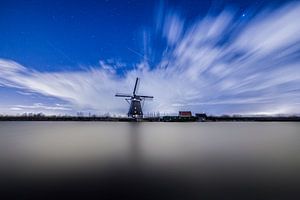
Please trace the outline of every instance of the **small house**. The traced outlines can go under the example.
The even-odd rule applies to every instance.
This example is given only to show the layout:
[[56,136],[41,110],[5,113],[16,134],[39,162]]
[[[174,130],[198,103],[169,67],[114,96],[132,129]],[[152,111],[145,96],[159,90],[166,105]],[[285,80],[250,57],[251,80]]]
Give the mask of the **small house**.
[[179,111],[179,117],[182,118],[191,118],[192,116],[192,112],[190,111]]

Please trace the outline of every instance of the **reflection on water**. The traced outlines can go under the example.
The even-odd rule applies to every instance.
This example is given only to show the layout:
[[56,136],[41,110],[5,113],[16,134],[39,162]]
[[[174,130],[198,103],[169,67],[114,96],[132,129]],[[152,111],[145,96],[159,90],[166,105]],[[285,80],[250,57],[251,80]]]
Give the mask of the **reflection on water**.
[[[289,195],[296,195],[300,182],[300,123],[266,123],[246,122],[238,123],[234,122],[218,123],[146,123],[90,122],[0,122],[0,174],[2,178],[2,184],[12,183],[18,186],[10,187],[17,191],[21,190],[18,184],[29,185],[46,185],[52,181],[55,185],[63,183],[63,188],[74,188],[78,191],[94,188],[97,192],[101,185],[102,196],[123,192],[124,197],[143,197],[147,196],[171,198],[176,197],[180,199],[206,197],[210,198],[227,197],[248,198],[253,199],[251,195],[263,194],[280,199],[287,199]],[[140,193],[133,192],[132,187],[140,189]],[[216,191],[220,196],[215,196]],[[86,186],[89,181],[90,185]]]
[[130,138],[129,145],[130,150],[129,154],[131,157],[131,163],[133,163],[133,166],[139,166],[142,158],[141,158],[143,154],[142,149],[140,146],[142,142],[140,133],[141,132],[140,128],[141,123],[130,123],[129,126],[129,140]]

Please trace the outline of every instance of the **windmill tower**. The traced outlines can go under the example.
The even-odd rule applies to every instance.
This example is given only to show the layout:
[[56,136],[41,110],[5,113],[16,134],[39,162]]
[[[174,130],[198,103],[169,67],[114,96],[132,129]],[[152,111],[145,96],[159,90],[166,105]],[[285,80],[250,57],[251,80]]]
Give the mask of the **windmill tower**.
[[142,103],[146,100],[144,99],[153,99],[153,96],[137,95],[137,87],[139,83],[139,79],[137,76],[134,88],[133,93],[132,95],[128,94],[122,94],[118,93],[114,96],[119,97],[125,97],[125,99],[130,105],[128,113],[128,117],[131,117],[136,119],[144,117],[143,116],[142,106],[141,101]]

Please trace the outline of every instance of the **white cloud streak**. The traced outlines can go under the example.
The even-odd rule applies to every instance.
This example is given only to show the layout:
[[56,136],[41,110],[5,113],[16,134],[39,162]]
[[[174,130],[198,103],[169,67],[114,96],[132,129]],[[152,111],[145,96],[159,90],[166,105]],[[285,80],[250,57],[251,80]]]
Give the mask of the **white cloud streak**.
[[192,24],[187,25],[184,18],[175,11],[160,11],[158,21],[161,26],[155,28],[155,34],[160,34],[161,38],[167,42],[167,46],[158,65],[150,67],[146,60],[137,64],[135,69],[128,70],[124,76],[120,77],[114,64],[101,61],[98,66],[81,71],[65,72],[41,72],[30,69],[11,60],[0,59],[0,84],[9,87],[20,88],[28,92],[39,93],[46,96],[52,96],[66,101],[72,104],[74,109],[93,109],[99,112],[126,113],[127,107],[126,102],[114,97],[115,92],[131,92],[136,75],[141,78],[140,93],[154,96],[155,100],[145,104],[145,112],[159,111],[163,113],[173,113],[181,109],[192,109],[198,112],[202,111],[215,114],[228,113],[276,113],[276,109],[282,113],[300,113],[300,27],[298,21],[300,17],[300,3],[291,3],[275,10],[266,10],[262,11],[251,19],[240,18],[233,10],[225,10],[217,16],[208,15],[196,21]]
[[71,110],[71,108],[65,105],[65,106],[58,104],[57,104],[54,106],[49,106],[45,105],[42,103],[35,103],[32,105],[16,105],[13,107],[9,109],[16,111],[19,110],[27,110],[29,109],[34,110],[38,109],[36,110],[43,110],[60,111],[67,111]]

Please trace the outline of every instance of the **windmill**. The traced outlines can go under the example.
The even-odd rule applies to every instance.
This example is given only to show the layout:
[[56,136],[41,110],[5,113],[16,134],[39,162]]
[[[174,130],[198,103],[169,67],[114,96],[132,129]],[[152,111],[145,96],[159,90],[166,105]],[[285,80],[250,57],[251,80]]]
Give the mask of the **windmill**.
[[139,83],[139,79],[137,76],[134,88],[133,93],[132,95],[128,94],[122,94],[118,93],[114,96],[119,97],[125,97],[125,99],[130,105],[128,113],[128,117],[131,117],[136,119],[144,117],[143,116],[142,106],[141,101],[143,104],[145,100],[148,99],[153,99],[153,96],[137,95],[137,87]]

